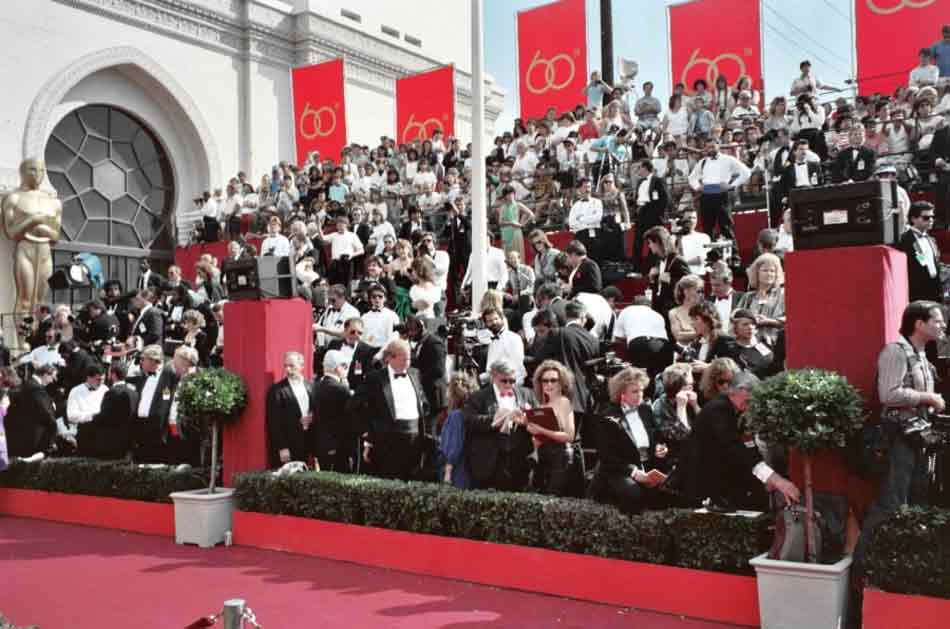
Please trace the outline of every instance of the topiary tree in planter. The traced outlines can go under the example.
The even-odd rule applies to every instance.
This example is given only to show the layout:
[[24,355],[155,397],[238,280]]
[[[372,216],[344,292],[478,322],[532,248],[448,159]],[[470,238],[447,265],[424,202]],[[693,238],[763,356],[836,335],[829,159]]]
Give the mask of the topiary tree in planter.
[[[861,429],[864,421],[863,397],[841,374],[825,370],[808,368],[783,372],[765,380],[753,391],[745,416],[750,430],[756,433],[768,444],[798,449],[802,453],[806,518],[808,523],[814,522],[811,455],[820,450],[844,448],[849,438]],[[805,560],[812,556],[811,526],[805,526]]]
[[232,372],[222,368],[199,369],[183,378],[177,390],[179,413],[186,423],[192,423],[209,429],[211,433],[211,464],[209,493],[215,493],[217,475],[218,445],[219,425],[234,423],[239,419],[247,401],[247,389],[242,379]]

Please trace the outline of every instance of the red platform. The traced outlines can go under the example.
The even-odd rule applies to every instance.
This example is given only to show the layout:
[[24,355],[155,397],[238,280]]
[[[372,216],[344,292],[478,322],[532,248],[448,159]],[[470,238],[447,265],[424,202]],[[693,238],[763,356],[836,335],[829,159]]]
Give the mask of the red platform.
[[267,456],[265,409],[267,391],[273,383],[283,378],[283,354],[288,351],[297,351],[303,354],[305,361],[304,377],[312,378],[313,354],[312,313],[310,304],[301,299],[242,301],[226,303],[224,311],[225,344],[224,367],[243,377],[248,389],[248,405],[241,419],[234,425],[225,428],[223,444],[224,464],[224,480],[227,485],[235,472],[267,469],[268,465]]

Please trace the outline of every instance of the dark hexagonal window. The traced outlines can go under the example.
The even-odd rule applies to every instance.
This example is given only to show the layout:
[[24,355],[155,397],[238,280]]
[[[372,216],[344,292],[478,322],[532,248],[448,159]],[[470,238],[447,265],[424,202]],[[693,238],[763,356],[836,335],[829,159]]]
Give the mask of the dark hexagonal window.
[[110,200],[117,199],[125,193],[126,187],[126,179],[125,172],[111,161],[106,161],[96,165],[93,170],[95,187],[105,197]]
[[79,197],[86,215],[89,218],[108,218],[109,214],[109,201],[101,194],[97,190],[93,189],[82,193]]
[[69,180],[73,187],[77,192],[81,192],[92,187],[92,167],[81,158],[77,158],[67,172]]
[[81,151],[84,157],[91,163],[95,165],[108,158],[109,154],[109,144],[107,140],[93,136],[87,136]]
[[124,195],[111,203],[111,216],[113,219],[127,221],[131,222],[134,218],[139,205],[138,201],[128,195]]
[[46,148],[46,153],[50,180],[64,203],[62,241],[75,241],[107,247],[114,246],[142,250],[143,257],[159,250],[166,251],[172,248],[170,226],[175,192],[173,174],[161,143],[135,116],[125,111],[102,105],[91,105],[70,113],[55,128]]

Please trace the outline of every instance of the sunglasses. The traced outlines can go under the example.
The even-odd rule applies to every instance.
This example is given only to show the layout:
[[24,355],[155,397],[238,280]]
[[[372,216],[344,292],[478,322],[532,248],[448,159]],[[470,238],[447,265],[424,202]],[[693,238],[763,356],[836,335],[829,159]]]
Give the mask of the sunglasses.
[[558,383],[560,382],[559,378],[543,378],[539,381],[544,384],[547,384],[552,383],[550,384]]
[[498,382],[505,384],[513,384],[517,381],[513,378],[503,378],[498,380],[500,381]]
[[920,215],[920,219],[921,218],[925,220],[932,220],[935,218],[934,215]]

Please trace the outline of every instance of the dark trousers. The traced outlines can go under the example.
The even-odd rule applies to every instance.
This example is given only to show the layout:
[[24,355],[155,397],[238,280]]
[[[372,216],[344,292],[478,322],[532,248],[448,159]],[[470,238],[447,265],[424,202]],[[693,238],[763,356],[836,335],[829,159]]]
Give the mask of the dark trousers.
[[523,491],[528,487],[530,474],[530,466],[528,460],[520,455],[516,456],[513,452],[505,450],[500,452],[494,471],[489,479],[477,483],[477,487],[481,489],[494,489],[502,491]]
[[656,499],[656,491],[636,483],[629,474],[605,473],[599,466],[588,489],[588,498],[601,503],[611,504],[628,514],[637,514]]
[[332,261],[329,269],[328,278],[331,284],[339,284],[345,287],[347,296],[350,294],[350,287],[353,275],[353,265],[351,260],[347,258],[346,260],[340,259]]
[[604,229],[596,228],[598,229],[583,229],[575,234],[575,238],[582,243],[586,248],[590,258],[599,264],[605,259],[604,255],[605,253],[603,244],[604,236]]
[[661,224],[661,217],[659,212],[655,210],[647,210],[645,207],[640,209],[636,222],[634,242],[632,256],[632,260],[634,268],[637,272],[642,272],[644,236],[647,230]]
[[863,563],[867,549],[872,540],[877,527],[886,520],[902,505],[915,504],[927,504],[927,457],[922,447],[912,444],[902,435],[897,435],[893,441],[888,456],[888,469],[881,482],[878,495],[865,517],[860,538],[854,553],[855,569],[858,575],[863,571]]
[[620,262],[626,259],[624,248],[624,233],[621,229],[619,224],[615,216],[611,216],[603,218],[600,244],[600,248],[603,252],[601,255],[601,259],[608,261]]
[[550,495],[563,496],[569,495],[574,480],[573,449],[564,444],[552,443],[544,443],[538,449],[539,464],[535,474],[535,483],[542,492]]
[[421,442],[419,434],[379,433],[374,436],[373,446],[371,450],[371,458],[375,474],[384,478],[410,480],[418,473],[421,462]]
[[712,238],[714,238],[714,232],[717,226],[722,237],[730,240],[734,239],[734,225],[732,216],[728,191],[717,194],[703,194],[701,198],[700,207],[704,231]]

